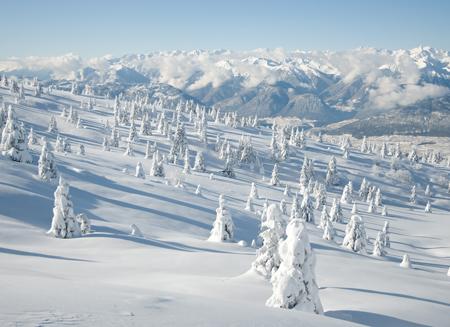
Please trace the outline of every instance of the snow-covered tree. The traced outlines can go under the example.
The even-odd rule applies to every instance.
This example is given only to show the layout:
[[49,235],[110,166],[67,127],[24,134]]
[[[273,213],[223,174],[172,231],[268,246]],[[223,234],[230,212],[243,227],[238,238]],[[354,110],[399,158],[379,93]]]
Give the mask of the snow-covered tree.
[[189,152],[188,148],[186,148],[184,158],[184,162],[183,173],[186,174],[191,174],[191,169],[189,159]]
[[314,271],[315,267],[315,259],[310,245],[306,227],[302,221],[297,218],[291,221],[286,229],[286,239],[281,241],[279,247],[279,255],[281,259],[281,263],[278,269],[272,276],[271,281],[273,289],[273,295],[267,300],[266,305],[270,307],[293,309],[319,314],[323,314],[323,308],[319,296],[318,288]]
[[290,220],[295,219],[300,219],[301,217],[300,205],[297,192],[295,193],[293,197],[292,202],[290,216]]
[[327,219],[325,223],[324,231],[322,237],[324,240],[333,241],[336,233],[334,229],[333,223],[328,219]]
[[110,151],[110,146],[109,142],[110,143],[107,137],[103,137],[102,146],[103,151]]
[[228,154],[226,158],[224,169],[222,170],[222,174],[226,177],[233,178],[235,177],[233,160],[231,156],[231,154]]
[[32,158],[28,150],[28,144],[26,138],[25,129],[22,123],[19,124],[16,120],[13,109],[9,105],[6,123],[3,129],[1,139],[0,150],[2,150],[2,155],[14,161],[21,162],[30,163],[32,162]]
[[357,215],[352,215],[346,227],[345,235],[342,246],[343,246],[355,252],[360,252],[365,253],[366,249],[367,242],[367,238],[365,229],[363,221],[361,217]]
[[374,202],[373,198],[372,200],[371,198],[368,204],[368,207],[367,212],[370,213],[376,213],[376,208]]
[[265,216],[267,217],[262,221],[260,234],[258,238],[262,239],[262,244],[261,248],[257,250],[255,260],[252,264],[253,269],[266,278],[270,278],[272,275],[278,268],[280,264],[280,258],[278,252],[278,243],[283,238],[285,231],[284,223],[281,212],[276,204],[272,204],[267,207]]
[[360,149],[362,153],[367,153],[368,151],[367,141],[365,136],[364,136],[361,144],[361,148]]
[[314,214],[312,202],[308,192],[306,191],[303,196],[303,198],[300,209],[301,209],[301,218],[305,221],[307,222],[314,223]]
[[369,189],[369,185],[366,179],[367,178],[363,178],[362,182],[360,186],[359,193],[360,198],[365,201],[366,201],[368,195]]
[[91,225],[90,220],[85,213],[81,213],[76,216],[76,221],[79,223],[80,227],[80,231],[82,235],[85,235],[91,232]]
[[59,238],[68,238],[77,237],[81,234],[79,225],[74,214],[73,206],[70,195],[69,190],[69,186],[62,177],[60,177],[58,186],[54,194],[54,201],[53,216],[50,231],[49,229],[48,234],[52,235]]
[[27,138],[28,140],[28,146],[30,146],[34,145],[38,143],[33,128],[31,127]]
[[[285,188],[283,192],[283,195],[290,197],[291,195],[290,187],[288,183],[286,183]],[[450,186],[450,183],[449,184]]]
[[427,184],[425,191],[425,196],[427,197],[431,197],[432,195],[431,187],[430,184]]
[[58,174],[53,154],[49,148],[48,141],[44,140],[41,152],[38,163],[38,175],[42,180],[49,181],[53,180],[57,178]]
[[332,156],[328,164],[326,176],[326,184],[329,185],[337,185],[338,183],[337,167],[336,162],[336,158],[333,156]]
[[206,171],[204,155],[202,151],[198,151],[196,154],[193,170],[196,171],[200,172],[204,172]]
[[145,172],[143,166],[141,162],[138,162],[136,166],[135,175],[135,177],[145,179]]
[[321,212],[320,221],[318,227],[318,228],[323,229],[324,229],[327,221],[330,220],[330,217],[327,211],[326,206],[323,206],[323,208]]
[[428,200],[424,210],[426,214],[427,213],[431,213],[432,211],[430,200],[429,202]]
[[278,164],[276,162],[275,165],[274,165],[271,178],[270,183],[272,186],[276,186],[279,185],[280,181],[279,176]]
[[234,224],[231,216],[228,211],[225,207],[223,196],[219,198],[219,206],[216,210],[216,218],[213,225],[208,241],[217,242],[229,241],[233,241],[234,237]]
[[376,239],[375,239],[373,248],[372,255],[377,256],[384,256],[385,254],[383,241],[383,237],[382,232],[378,232]]
[[123,155],[126,156],[134,156],[133,142],[132,141],[128,139],[127,142],[127,146]]
[[252,202],[252,197],[249,196],[247,199],[245,209],[247,211],[254,212],[253,201]]
[[327,194],[326,189],[324,184],[320,183],[318,186],[315,197],[315,209],[320,210],[326,205]]
[[48,127],[48,132],[53,133],[58,133],[58,129],[56,120],[54,116],[51,116],[50,121]]
[[176,163],[176,159],[181,156],[185,154],[186,149],[188,145],[185,129],[184,124],[180,123],[178,123],[176,129],[175,134],[173,140],[169,155],[169,161],[172,163]]
[[382,202],[382,195],[381,190],[379,187],[376,192],[374,202],[375,206],[380,207],[383,205]]
[[62,145],[64,154],[65,153],[69,153],[73,152],[71,150],[71,143],[69,138],[65,137],[64,136],[62,143],[63,141]]
[[382,207],[381,215],[383,216],[387,216],[388,214],[387,208],[384,204]]
[[340,201],[341,204],[348,204],[352,202],[352,199],[350,194],[348,185],[345,185],[345,186],[342,193]]
[[356,202],[353,202],[353,204],[351,212],[353,214],[357,214],[358,212],[357,206]]
[[415,204],[416,202],[417,197],[416,192],[416,185],[413,185],[412,189],[411,187],[411,192],[410,196],[409,201],[411,204]]
[[120,138],[118,129],[114,126],[113,127],[111,132],[110,145],[110,146],[115,147],[119,147],[119,142]]
[[340,202],[335,198],[334,197],[333,202],[330,211],[330,221],[342,223],[343,221],[343,216],[342,209],[340,205]]
[[408,254],[404,254],[403,257],[401,264],[400,262],[400,267],[410,269],[412,268],[410,257]]
[[249,197],[253,198],[254,199],[259,199],[259,196],[258,191],[254,182],[252,182],[251,185],[250,194],[249,192]]
[[387,221],[385,221],[384,224],[382,231],[383,239],[383,246],[387,248],[390,248],[390,237],[389,226],[389,222]]
[[160,159],[159,152],[157,149],[153,154],[153,156],[150,171],[150,176],[159,177],[165,177],[164,166],[163,161]]
[[287,209],[286,200],[284,199],[282,199],[279,204],[279,208],[283,215],[287,215]]

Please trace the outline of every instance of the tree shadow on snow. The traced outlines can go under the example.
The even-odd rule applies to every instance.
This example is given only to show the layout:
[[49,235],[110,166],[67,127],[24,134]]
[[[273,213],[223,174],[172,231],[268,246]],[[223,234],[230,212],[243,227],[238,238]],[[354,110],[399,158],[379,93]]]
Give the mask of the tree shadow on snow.
[[326,316],[334,318],[348,321],[361,324],[368,326],[394,326],[399,327],[403,326],[412,327],[423,327],[428,325],[419,324],[409,321],[390,316],[369,312],[364,311],[348,310],[338,310],[334,311],[327,311],[325,314]]
[[95,261],[83,259],[73,258],[54,255],[43,254],[43,253],[25,251],[12,249],[8,248],[0,247],[0,253],[24,256],[28,256],[44,258],[50,259],[65,260],[71,261],[88,262],[95,262]]

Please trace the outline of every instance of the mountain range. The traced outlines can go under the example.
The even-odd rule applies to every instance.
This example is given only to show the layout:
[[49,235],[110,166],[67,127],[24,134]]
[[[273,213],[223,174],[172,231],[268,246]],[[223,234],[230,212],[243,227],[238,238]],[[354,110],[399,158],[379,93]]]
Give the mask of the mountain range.
[[358,135],[392,133],[450,136],[450,55],[448,51],[422,46],[409,50],[393,50],[369,48],[361,48],[344,51],[286,51],[282,49],[258,49],[250,51],[208,50],[158,52],[142,55],[135,54],[118,57],[108,56],[87,59],[71,54],[55,57],[10,58],[0,62],[0,73],[24,77],[38,76],[43,81],[63,82],[76,81],[81,88],[87,82],[100,94],[107,92],[112,94],[138,87],[152,94],[156,91],[172,98],[192,99],[204,105],[220,107],[224,111],[237,111],[242,115],[256,115],[260,117],[291,116],[313,121],[317,127],[345,121],[337,127],[328,126],[328,132],[346,132]]

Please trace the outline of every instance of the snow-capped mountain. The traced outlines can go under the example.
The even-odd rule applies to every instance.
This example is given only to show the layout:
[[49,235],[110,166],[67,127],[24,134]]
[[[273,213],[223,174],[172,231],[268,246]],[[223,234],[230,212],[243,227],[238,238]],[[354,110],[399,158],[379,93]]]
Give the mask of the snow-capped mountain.
[[255,114],[262,116],[294,116],[315,120],[319,125],[348,118],[378,114],[395,109],[402,108],[430,98],[440,98],[450,93],[450,56],[448,51],[423,46],[409,50],[392,50],[365,48],[337,52],[323,51],[299,51],[287,52],[281,49],[258,49],[250,51],[236,52],[225,50],[203,50],[160,52],[143,55],[133,54],[116,58],[109,56],[84,60],[78,56],[71,54],[53,58],[12,58],[0,62],[0,72],[21,76],[37,76],[42,79],[67,80],[76,80],[81,83],[120,85],[120,91],[131,86],[163,83],[178,89],[187,96],[207,105],[220,107],[223,111],[238,110],[242,115]]

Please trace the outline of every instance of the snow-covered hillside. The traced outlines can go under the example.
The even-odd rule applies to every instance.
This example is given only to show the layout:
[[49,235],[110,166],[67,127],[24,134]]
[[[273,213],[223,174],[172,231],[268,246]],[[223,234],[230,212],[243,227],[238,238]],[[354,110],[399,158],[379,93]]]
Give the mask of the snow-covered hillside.
[[[36,96],[31,88],[24,88],[24,99],[17,100],[2,86],[0,93],[6,109],[10,103],[18,121],[23,122],[27,132],[32,127],[38,142],[29,146],[33,163],[10,161],[6,153],[0,159],[0,326],[80,325],[92,326],[349,326],[353,323],[374,326],[447,326],[450,314],[450,219],[449,170],[445,161],[433,156],[430,163],[412,163],[403,155],[403,159],[393,160],[394,152],[372,153],[370,143],[364,153],[347,143],[320,142],[317,136],[307,133],[298,146],[291,144],[288,152],[285,138],[274,140],[280,144],[278,184],[271,176],[274,165],[271,128],[256,126],[249,118],[244,127],[233,117],[218,114],[218,119],[206,112],[202,118],[201,107],[179,105],[177,112],[150,101],[114,101],[53,90]],[[330,210],[334,197],[339,203],[344,186],[351,180],[354,189],[352,195],[365,226],[367,250],[357,253],[341,245],[352,213],[352,201],[342,200],[343,222],[328,222],[337,231],[334,241],[323,240],[323,230],[319,228],[321,210],[313,209],[315,221],[305,223],[316,262],[315,277],[324,311],[323,315],[295,310],[268,307],[264,304],[272,294],[272,283],[251,269],[257,250],[251,242],[258,239],[265,200],[276,205],[284,198],[288,207],[282,221],[289,220],[294,193],[306,185],[299,185],[300,172],[306,158],[312,159],[314,176],[308,176],[319,182],[331,181],[326,187],[326,209]],[[59,181],[43,181],[38,174],[38,161],[43,142],[45,136],[54,154],[58,172],[69,185],[75,214],[84,213],[91,221],[92,232],[80,237],[66,239],[53,237],[47,233],[52,223],[54,196]],[[186,130],[191,173],[182,173],[187,168],[181,157],[173,163],[168,163],[173,143],[158,131],[163,111],[167,127],[160,128],[173,137],[177,113]],[[207,242],[215,219],[221,193],[224,197],[225,205],[234,223],[234,242]],[[234,163],[235,178],[225,177],[221,171],[234,165],[229,160],[239,147],[241,136],[251,137],[252,152],[247,159],[252,163]],[[382,192],[382,203],[374,204],[375,212],[367,213],[368,205],[358,194],[363,178]],[[150,176],[152,157],[144,158],[148,140],[165,157],[162,161],[166,177]],[[390,245],[383,256],[371,255],[377,235],[383,228],[386,220],[389,224]],[[139,135],[134,142],[129,142],[130,124],[125,122],[134,111],[137,134],[146,115],[152,135]],[[56,120],[59,137],[71,142],[71,152],[58,152],[57,133],[47,131],[52,115]],[[114,110],[118,118],[119,147],[103,145],[109,139],[114,121]],[[215,147],[218,134],[221,141],[229,140],[228,154],[222,160]],[[199,151],[204,153],[206,171],[195,171],[192,166]],[[245,210],[252,181],[260,194],[252,199],[253,211]],[[336,156],[337,176],[326,177],[331,156]],[[411,257],[411,269],[399,267],[405,253]],[[144,166],[145,179],[134,176],[138,161]],[[78,114],[79,119],[68,123],[68,107]],[[416,184],[417,198],[414,204],[410,202],[410,189]],[[131,235],[131,224],[137,225],[143,236]],[[128,145],[134,149],[134,156],[123,155]],[[431,212],[424,212],[428,200],[431,205]],[[79,154],[79,145],[84,145],[85,154]],[[311,192],[311,200],[316,201],[317,193]],[[306,195],[298,195],[301,204]],[[291,194],[285,194],[286,183]],[[424,194],[428,183],[430,193]],[[411,148],[402,148],[404,154]]]

